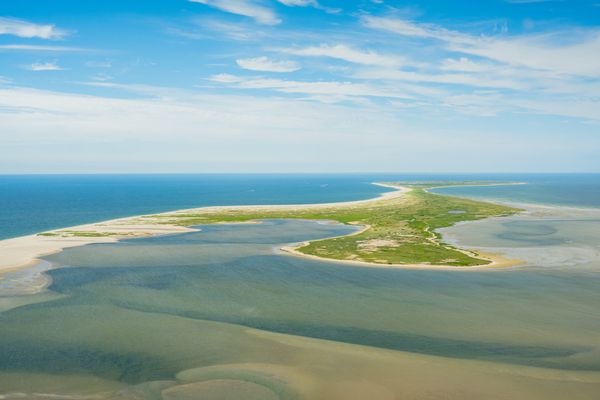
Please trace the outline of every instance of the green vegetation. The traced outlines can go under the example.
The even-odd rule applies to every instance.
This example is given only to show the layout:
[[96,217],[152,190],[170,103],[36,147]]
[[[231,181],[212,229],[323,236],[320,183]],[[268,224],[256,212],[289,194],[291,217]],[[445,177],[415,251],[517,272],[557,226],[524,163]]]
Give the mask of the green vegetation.
[[439,186],[430,182],[428,183],[412,184],[415,189],[398,198],[368,202],[363,204],[343,205],[318,208],[273,209],[231,208],[216,211],[208,209],[179,214],[173,213],[148,217],[156,222],[186,226],[225,222],[243,222],[253,220],[281,218],[290,219],[302,219],[331,220],[346,224],[369,226],[363,232],[353,235],[314,241],[298,249],[301,253],[334,259],[363,261],[384,264],[420,264],[465,266],[484,265],[490,261],[477,258],[476,254],[458,249],[442,242],[440,235],[433,231],[438,228],[447,227],[461,221],[470,221],[495,216],[508,216],[520,210],[514,208],[483,202],[434,194],[424,191],[423,187]]

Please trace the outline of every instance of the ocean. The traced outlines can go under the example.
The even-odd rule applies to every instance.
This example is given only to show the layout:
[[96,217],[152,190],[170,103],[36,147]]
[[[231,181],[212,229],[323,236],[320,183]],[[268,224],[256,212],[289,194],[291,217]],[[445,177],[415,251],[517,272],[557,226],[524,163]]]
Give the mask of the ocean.
[[[71,248],[43,259],[56,267],[47,272],[52,281],[47,291],[35,295],[0,298],[0,361],[0,396],[5,399],[33,397],[37,399],[216,399],[239,398],[259,400],[281,399],[352,400],[422,399],[426,398],[524,400],[596,399],[600,387],[600,220],[597,175],[487,175],[488,179],[531,182],[527,185],[479,188],[481,197],[542,204],[555,203],[592,209],[534,208],[527,214],[463,224],[444,230],[444,238],[460,245],[522,258],[524,264],[510,268],[470,271],[414,270],[362,267],[292,256],[278,250],[284,244],[348,234],[356,227],[302,220],[269,220],[259,224],[223,224],[200,226],[201,231]],[[220,198],[241,203],[327,202],[372,197],[384,190],[368,183],[381,180],[486,180],[485,176],[385,175],[317,175],[233,177],[222,186]],[[198,195],[176,200],[165,194],[159,206],[146,197],[165,189],[177,178],[167,176],[119,177],[118,182],[142,179],[145,207],[179,208],[182,203],[220,201],[203,188],[215,187],[218,176],[178,176],[184,183],[196,180]],[[97,196],[116,199],[114,177],[76,177],[84,182],[104,179],[103,189],[94,189]],[[112,206],[111,213],[140,213],[138,209]],[[457,195],[466,196],[471,188],[453,188]],[[85,218],[95,218],[95,207],[88,206]],[[287,195],[276,192],[293,187]]]
[[123,217],[162,212],[195,207],[218,205],[314,203],[356,200],[374,197],[390,189],[370,185],[376,177],[367,175],[296,175],[206,174],[167,174],[163,175],[26,175],[0,176],[0,239],[36,233],[43,231]]

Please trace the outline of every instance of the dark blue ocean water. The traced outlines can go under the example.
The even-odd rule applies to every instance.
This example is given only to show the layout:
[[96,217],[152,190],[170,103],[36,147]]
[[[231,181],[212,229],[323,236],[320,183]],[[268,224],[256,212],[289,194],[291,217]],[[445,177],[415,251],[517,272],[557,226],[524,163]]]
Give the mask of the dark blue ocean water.
[[312,203],[356,200],[370,198],[388,190],[370,183],[376,181],[415,180],[471,180],[526,181],[529,185],[518,186],[440,189],[443,193],[510,200],[594,207],[600,207],[600,175],[535,175],[463,174],[459,175],[390,173],[386,174],[271,174],[242,174],[120,175],[24,175],[0,176],[0,239],[19,236],[54,229],[115,218],[187,208],[214,205]]
[[169,174],[165,175],[42,175],[0,176],[0,239],[25,235],[47,230],[122,217],[210,205],[270,204],[316,203],[364,199],[374,197],[390,189],[371,185],[375,177],[364,175],[226,175]]

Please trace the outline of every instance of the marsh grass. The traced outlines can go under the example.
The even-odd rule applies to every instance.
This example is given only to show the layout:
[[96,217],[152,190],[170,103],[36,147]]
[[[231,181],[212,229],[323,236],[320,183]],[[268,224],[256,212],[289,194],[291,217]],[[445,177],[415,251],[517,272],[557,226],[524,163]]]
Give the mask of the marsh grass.
[[[413,190],[398,198],[376,201],[363,204],[343,205],[319,208],[272,209],[232,208],[217,211],[201,210],[186,213],[157,215],[149,217],[156,222],[186,226],[191,226],[216,223],[232,223],[266,219],[295,219],[330,220],[345,224],[359,225],[368,227],[363,232],[347,236],[314,241],[297,249],[304,254],[341,260],[352,260],[386,264],[419,264],[465,266],[485,265],[491,261],[476,257],[475,253],[459,249],[444,243],[441,236],[434,231],[464,221],[471,221],[496,216],[506,216],[516,213],[518,209],[496,204],[429,193],[425,189],[436,184],[417,184]],[[452,213],[459,209],[462,213]]]

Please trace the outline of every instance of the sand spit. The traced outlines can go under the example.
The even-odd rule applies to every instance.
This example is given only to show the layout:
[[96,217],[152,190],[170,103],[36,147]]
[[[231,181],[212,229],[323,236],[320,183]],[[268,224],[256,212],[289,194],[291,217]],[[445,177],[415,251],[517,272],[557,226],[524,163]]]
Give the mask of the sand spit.
[[[67,248],[97,243],[109,243],[124,239],[180,233],[194,231],[195,229],[174,225],[165,224],[163,219],[146,216],[135,216],[124,218],[77,226],[60,229],[44,233],[13,238],[0,241],[0,273],[28,267],[35,265],[40,257],[53,254]],[[182,214],[193,212],[204,211],[216,212],[231,210],[279,210],[312,209],[351,206],[400,197],[410,189],[402,187],[376,183],[376,185],[396,189],[371,199],[334,203],[278,205],[217,206],[187,209],[157,214],[163,216]]]
[[[168,224],[163,217],[198,212],[222,212],[235,210],[256,211],[283,210],[288,211],[337,207],[348,207],[398,198],[413,189],[391,184],[375,183],[375,185],[396,189],[371,199],[344,202],[330,203],[277,205],[217,206],[194,208],[143,216],[136,216],[65,228],[39,234],[8,239],[0,241],[0,273],[28,267],[36,264],[41,257],[55,253],[67,248],[97,243],[109,243],[124,239],[172,234],[194,231],[197,229]],[[288,254],[330,262],[337,262],[366,267],[415,269],[458,270],[465,271],[515,266],[522,262],[516,260],[512,260],[499,255],[465,251],[478,257],[489,260],[488,265],[465,267],[446,265],[414,264],[383,264],[351,260],[337,260],[305,254],[297,250],[308,243],[301,244],[284,247],[280,249]],[[364,226],[357,234],[370,227]]]

